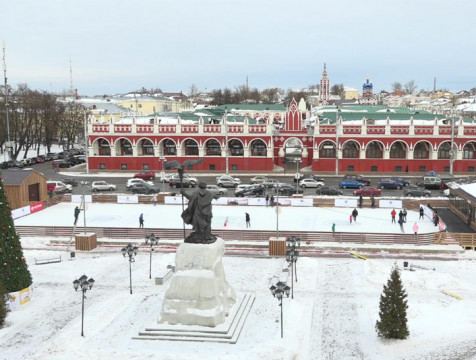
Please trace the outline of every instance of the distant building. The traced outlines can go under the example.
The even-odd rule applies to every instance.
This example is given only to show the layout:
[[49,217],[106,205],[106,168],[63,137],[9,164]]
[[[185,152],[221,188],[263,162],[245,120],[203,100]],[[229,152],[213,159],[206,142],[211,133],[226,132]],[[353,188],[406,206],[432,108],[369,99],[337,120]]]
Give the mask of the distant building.
[[363,85],[362,97],[359,99],[359,103],[363,105],[377,105],[378,103],[378,96],[373,94],[373,85],[368,76],[366,80],[366,81]]
[[330,80],[329,80],[326,68],[326,63],[324,63],[324,67],[322,75],[320,82],[319,93],[319,99],[320,103],[324,104],[328,104],[330,97]]
[[359,93],[357,89],[345,86],[344,87],[344,100],[357,100],[359,97]]

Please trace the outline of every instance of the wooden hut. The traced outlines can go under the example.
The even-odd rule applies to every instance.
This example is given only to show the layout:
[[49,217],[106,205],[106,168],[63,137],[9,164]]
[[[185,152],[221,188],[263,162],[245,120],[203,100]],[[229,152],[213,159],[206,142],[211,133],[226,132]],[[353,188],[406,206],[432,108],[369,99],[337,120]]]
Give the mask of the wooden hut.
[[46,183],[48,179],[40,173],[31,169],[25,170],[3,170],[1,176],[2,176],[5,188],[12,210],[33,204],[47,199],[48,197]]

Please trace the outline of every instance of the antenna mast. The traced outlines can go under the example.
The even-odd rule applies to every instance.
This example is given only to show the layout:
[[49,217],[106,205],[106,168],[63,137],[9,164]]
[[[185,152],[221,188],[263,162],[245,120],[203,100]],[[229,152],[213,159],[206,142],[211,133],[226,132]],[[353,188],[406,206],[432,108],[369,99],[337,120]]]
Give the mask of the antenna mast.
[[6,119],[7,135],[7,139],[6,148],[8,155],[8,160],[12,160],[12,145],[10,137],[9,111],[8,110],[8,90],[7,81],[6,54],[6,48],[4,40],[2,43],[3,53],[3,65],[4,75],[5,97],[5,103]]

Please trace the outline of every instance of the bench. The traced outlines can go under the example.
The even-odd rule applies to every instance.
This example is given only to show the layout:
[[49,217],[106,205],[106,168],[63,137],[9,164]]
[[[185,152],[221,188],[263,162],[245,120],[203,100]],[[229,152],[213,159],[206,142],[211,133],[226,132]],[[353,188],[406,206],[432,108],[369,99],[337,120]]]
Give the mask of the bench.
[[39,259],[35,258],[35,265],[40,265],[44,264],[57,263],[62,261],[61,256],[57,257],[55,257]]
[[169,265],[167,267],[167,271],[165,275],[161,277],[156,277],[155,280],[155,284],[158,285],[162,285],[170,278],[171,278],[175,271],[175,266]]

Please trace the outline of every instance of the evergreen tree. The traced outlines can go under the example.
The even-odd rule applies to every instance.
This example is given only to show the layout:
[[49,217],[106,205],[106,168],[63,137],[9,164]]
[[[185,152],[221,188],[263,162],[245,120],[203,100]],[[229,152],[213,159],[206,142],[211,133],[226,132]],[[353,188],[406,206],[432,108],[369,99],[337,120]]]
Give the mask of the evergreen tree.
[[14,223],[12,218],[10,205],[8,202],[6,191],[5,191],[2,177],[0,175],[0,277],[7,292],[13,292],[21,290],[31,285],[32,279],[25,260],[23,256],[23,252],[18,234],[16,233]]
[[407,294],[403,287],[398,269],[395,265],[386,286],[384,284],[383,292],[380,298],[379,313],[380,320],[377,320],[376,325],[376,329],[378,336],[390,339],[404,339],[408,337],[409,333],[407,325]]
[[9,310],[8,306],[7,305],[7,292],[2,283],[0,281],[0,328],[2,328],[5,322],[6,317]]

